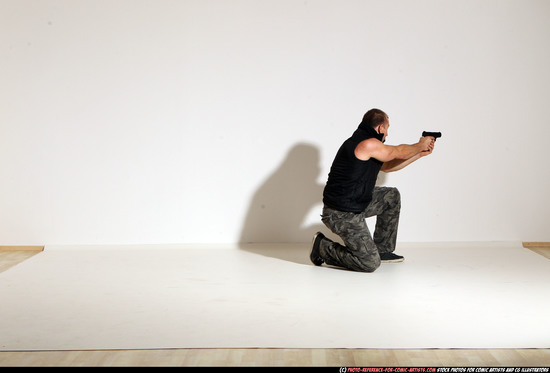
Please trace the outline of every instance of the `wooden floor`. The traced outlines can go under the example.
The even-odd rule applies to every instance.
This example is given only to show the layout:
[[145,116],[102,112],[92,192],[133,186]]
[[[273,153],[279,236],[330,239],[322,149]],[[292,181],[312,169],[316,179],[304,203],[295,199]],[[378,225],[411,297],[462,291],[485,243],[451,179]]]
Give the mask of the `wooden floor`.
[[[458,349],[430,349],[414,350],[396,349],[390,350],[368,349],[169,349],[167,350],[112,350],[90,351],[36,351],[0,352],[0,367],[17,366],[39,367],[84,366],[209,366],[227,367],[236,366],[281,366],[285,367],[296,366],[304,366],[407,367],[421,366],[426,367],[550,367],[550,349],[484,349],[480,350]],[[35,255],[40,255],[40,251],[27,250],[21,251],[0,251],[0,273]],[[550,260],[550,247],[529,245],[528,248]]]

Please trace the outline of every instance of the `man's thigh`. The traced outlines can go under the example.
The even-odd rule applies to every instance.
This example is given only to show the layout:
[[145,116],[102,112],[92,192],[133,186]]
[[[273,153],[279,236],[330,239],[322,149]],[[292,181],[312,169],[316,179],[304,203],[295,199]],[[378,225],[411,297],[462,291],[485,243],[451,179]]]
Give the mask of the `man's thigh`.
[[371,201],[363,213],[363,217],[366,218],[379,215],[396,205],[400,203],[400,194],[397,188],[393,187],[382,187],[376,186],[373,191],[372,199]]

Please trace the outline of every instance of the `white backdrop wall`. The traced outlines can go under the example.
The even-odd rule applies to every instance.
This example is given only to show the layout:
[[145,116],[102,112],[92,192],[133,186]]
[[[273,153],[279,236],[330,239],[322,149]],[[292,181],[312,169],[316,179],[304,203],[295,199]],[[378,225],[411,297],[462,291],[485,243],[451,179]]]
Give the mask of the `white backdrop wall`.
[[550,241],[550,171],[546,145],[550,138],[550,0],[422,0],[414,1],[340,0],[0,0],[0,183],[0,244],[77,244],[307,242],[320,223],[321,194],[335,151],[356,127],[365,111],[376,106],[390,114],[390,144],[417,142],[422,130],[443,131],[434,153],[400,172],[381,177],[380,183],[399,187],[404,202],[398,240],[408,242],[453,241]]

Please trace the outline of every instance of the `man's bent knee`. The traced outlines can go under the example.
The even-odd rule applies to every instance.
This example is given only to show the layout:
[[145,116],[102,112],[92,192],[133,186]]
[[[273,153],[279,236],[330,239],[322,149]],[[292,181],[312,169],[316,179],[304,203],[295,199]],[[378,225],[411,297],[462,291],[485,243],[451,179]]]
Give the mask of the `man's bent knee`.
[[361,271],[364,272],[372,273],[373,272],[380,267],[380,263],[381,263],[379,258],[375,258],[377,259],[369,260],[365,260],[361,261]]
[[391,187],[390,190],[391,195],[391,199],[394,201],[399,202],[401,201],[401,198],[400,193],[398,189],[394,187]]

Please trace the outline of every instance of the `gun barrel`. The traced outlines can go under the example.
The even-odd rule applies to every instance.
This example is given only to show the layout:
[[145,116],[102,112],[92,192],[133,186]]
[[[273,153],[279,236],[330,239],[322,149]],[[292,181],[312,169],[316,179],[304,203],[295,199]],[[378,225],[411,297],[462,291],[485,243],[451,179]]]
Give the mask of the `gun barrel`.
[[441,132],[433,132],[423,131],[422,136],[422,137],[431,136],[435,138],[436,139],[441,137],[442,136]]

